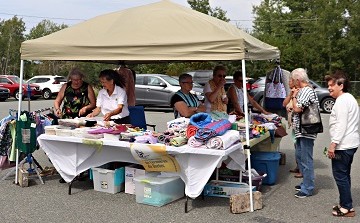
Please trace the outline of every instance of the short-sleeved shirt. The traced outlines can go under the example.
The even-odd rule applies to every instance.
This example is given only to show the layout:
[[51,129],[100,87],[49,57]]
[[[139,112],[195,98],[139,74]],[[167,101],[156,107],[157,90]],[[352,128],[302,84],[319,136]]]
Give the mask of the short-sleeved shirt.
[[187,104],[188,107],[198,107],[200,104],[197,98],[193,94],[189,93],[190,94],[185,94],[179,90],[179,91],[175,93],[171,99],[171,107],[173,107],[174,109],[174,114],[175,118],[177,118],[181,117],[181,114],[177,111],[174,106],[176,102],[183,101]]
[[[319,103],[318,98],[314,90],[307,86],[305,87],[300,89],[297,95],[296,100],[297,98],[297,102],[296,107],[301,108],[307,107],[312,103],[314,103],[318,105],[319,108]],[[302,134],[300,131],[300,117],[301,113],[296,113],[295,111],[293,114],[293,126],[296,138],[301,137],[309,138],[314,139],[317,137],[317,134]]]
[[98,94],[96,104],[96,106],[101,108],[101,113],[104,115],[118,108],[118,105],[121,104],[123,105],[122,112],[118,114],[111,117],[111,119],[116,119],[123,118],[129,116],[129,113],[127,101],[127,97],[126,93],[124,89],[120,87],[115,85],[115,87],[114,91],[110,97],[106,90],[107,89],[101,89]]

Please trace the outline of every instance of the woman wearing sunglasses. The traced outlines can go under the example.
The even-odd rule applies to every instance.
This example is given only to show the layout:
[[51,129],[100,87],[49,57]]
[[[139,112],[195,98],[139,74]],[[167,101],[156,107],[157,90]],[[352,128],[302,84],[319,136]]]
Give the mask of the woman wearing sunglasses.
[[213,73],[213,78],[206,83],[204,88],[206,113],[215,112],[221,112],[226,113],[227,111],[228,98],[227,98],[224,86],[226,82],[225,78],[226,76],[226,67],[222,65],[218,65],[214,68]]

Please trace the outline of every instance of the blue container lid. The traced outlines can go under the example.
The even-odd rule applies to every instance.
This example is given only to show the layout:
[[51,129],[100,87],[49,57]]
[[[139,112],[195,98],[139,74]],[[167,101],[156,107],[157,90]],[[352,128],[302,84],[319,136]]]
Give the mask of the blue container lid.
[[281,156],[279,152],[252,152],[250,158],[256,160],[263,160],[267,161],[266,160],[270,161],[275,160],[280,160]]

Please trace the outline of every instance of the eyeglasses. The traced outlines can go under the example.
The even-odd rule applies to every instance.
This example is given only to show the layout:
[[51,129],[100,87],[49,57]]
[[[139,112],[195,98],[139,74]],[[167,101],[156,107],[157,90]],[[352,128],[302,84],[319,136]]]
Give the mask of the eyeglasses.
[[183,83],[194,84],[194,82],[180,82]]
[[219,77],[222,78],[220,77],[224,78],[227,76],[225,75],[217,75],[217,77]]

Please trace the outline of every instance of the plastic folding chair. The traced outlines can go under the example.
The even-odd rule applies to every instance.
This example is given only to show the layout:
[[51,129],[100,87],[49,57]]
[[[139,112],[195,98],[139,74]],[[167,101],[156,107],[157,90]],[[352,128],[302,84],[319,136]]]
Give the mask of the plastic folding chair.
[[130,124],[136,127],[143,128],[141,129],[147,130],[147,128],[148,126],[153,128],[154,132],[156,125],[154,124],[147,124],[146,121],[145,113],[144,108],[143,106],[129,106],[130,118]]

